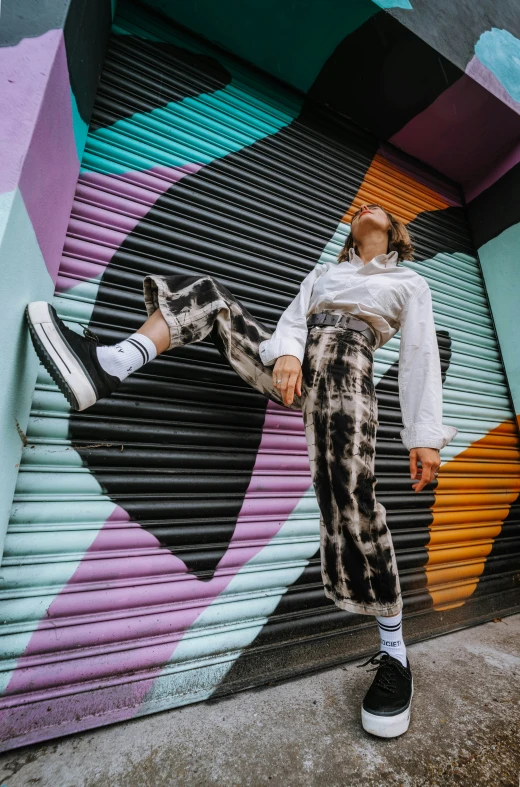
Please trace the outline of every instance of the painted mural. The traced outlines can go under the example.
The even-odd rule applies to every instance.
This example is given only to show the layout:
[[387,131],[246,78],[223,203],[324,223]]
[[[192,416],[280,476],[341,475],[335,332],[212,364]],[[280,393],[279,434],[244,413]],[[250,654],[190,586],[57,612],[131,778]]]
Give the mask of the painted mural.
[[[428,493],[412,494],[407,455],[398,435],[402,426],[397,389],[399,336],[376,353],[375,372],[380,421],[377,450],[378,497],[385,507],[396,546],[406,613],[421,612],[450,621],[475,597],[510,596],[518,587],[518,494],[520,490],[518,436],[480,269],[458,186],[350,123],[332,120],[316,109],[315,100],[276,86],[234,59],[178,32],[131,3],[121,3],[92,116],[56,282],[55,307],[73,328],[88,323],[106,342],[121,339],[145,320],[141,279],[146,272],[207,272],[216,276],[267,326],[273,326],[314,264],[335,259],[349,231],[350,217],[364,200],[380,201],[407,225],[416,245],[416,261],[405,262],[427,278],[432,289],[444,384],[444,421],[460,428],[457,437],[443,452],[440,476]],[[306,638],[312,646],[370,623],[366,617],[340,612],[323,594],[319,569],[319,514],[311,484],[301,416],[263,399],[236,376],[209,341],[168,352],[127,380],[115,396],[82,413],[73,413],[44,370],[40,369],[2,564],[1,604],[0,737],[8,747],[209,698],[242,678],[253,654]],[[312,84],[326,84],[336,78],[325,58]],[[400,117],[410,121],[425,105],[418,102]],[[389,118],[386,137],[399,126]]]
[[[476,241],[517,415],[520,419],[520,366],[513,336],[507,327],[516,319],[515,296],[520,284],[517,261],[520,216],[517,169],[520,159],[520,17],[516,0],[467,4],[464,0],[358,0],[340,5],[331,1],[301,5],[279,2],[248,4],[248,14],[241,13],[242,4],[232,0],[223,9],[203,0],[195,4],[182,4],[172,0],[149,0],[150,5],[306,93],[320,104],[327,105],[462,185],[475,237],[486,236],[482,243]],[[482,194],[475,207],[470,203]]]
[[362,0],[341,4],[328,0],[320,3],[250,2],[243,14],[244,4],[233,0],[220,9],[205,0],[190,5],[172,0],[148,0],[151,6],[300,90],[321,104],[326,104],[461,184],[481,180],[494,165],[496,159],[517,143],[520,133],[518,84],[519,80],[520,18],[515,0],[498,3],[483,2],[469,7],[465,0],[409,0]]

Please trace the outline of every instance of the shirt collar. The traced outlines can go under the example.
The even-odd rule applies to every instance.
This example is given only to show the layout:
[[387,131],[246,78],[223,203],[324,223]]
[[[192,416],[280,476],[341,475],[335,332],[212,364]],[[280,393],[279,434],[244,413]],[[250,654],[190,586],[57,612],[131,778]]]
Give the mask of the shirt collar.
[[[387,268],[396,267],[398,260],[398,252],[394,250],[385,254],[380,254],[374,257],[367,265],[383,268],[383,269]],[[348,254],[348,259],[350,263],[356,267],[361,268],[366,267],[362,260],[356,253],[353,247],[350,247]]]

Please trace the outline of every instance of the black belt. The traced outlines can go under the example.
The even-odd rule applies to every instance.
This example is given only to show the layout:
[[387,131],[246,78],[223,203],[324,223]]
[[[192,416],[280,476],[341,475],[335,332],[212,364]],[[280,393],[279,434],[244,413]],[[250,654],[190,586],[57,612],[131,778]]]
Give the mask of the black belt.
[[376,334],[366,321],[349,314],[339,314],[323,311],[324,312],[315,313],[309,316],[307,320],[307,326],[334,326],[349,329],[356,330],[363,334],[373,346],[376,342]]

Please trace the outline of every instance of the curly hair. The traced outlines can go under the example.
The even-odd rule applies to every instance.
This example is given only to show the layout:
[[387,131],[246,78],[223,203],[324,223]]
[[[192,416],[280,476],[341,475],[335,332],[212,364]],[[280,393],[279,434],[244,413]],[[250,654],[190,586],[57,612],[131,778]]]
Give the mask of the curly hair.
[[[394,218],[394,216],[381,205],[376,205],[385,212],[390,222],[390,228],[388,232],[389,239],[387,253],[393,251],[397,251],[399,260],[414,260],[414,248],[408,231],[405,225],[401,222]],[[355,252],[358,253],[352,232],[350,232],[340,253],[337,258],[339,263],[348,259],[349,249],[354,248]]]

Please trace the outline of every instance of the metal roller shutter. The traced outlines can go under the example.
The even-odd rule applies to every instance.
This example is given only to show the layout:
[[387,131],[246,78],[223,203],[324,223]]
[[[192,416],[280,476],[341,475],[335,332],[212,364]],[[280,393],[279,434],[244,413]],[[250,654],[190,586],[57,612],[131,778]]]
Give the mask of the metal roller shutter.
[[[445,449],[439,480],[433,491],[416,496],[411,489],[397,391],[398,336],[376,354],[376,375],[380,422],[377,450],[378,496],[386,508],[396,548],[405,600],[405,634],[408,642],[519,609],[519,469],[518,436],[485,291],[457,187],[355,127],[312,106],[302,98],[131,4],[120,3],[79,179],[55,297],[56,309],[74,328],[87,323],[107,342],[117,341],[143,322],[142,277],[149,272],[201,271],[217,276],[256,316],[272,328],[315,261],[335,259],[348,231],[349,217],[363,199],[380,201],[407,223],[417,248],[417,262],[408,263],[428,279],[433,293],[444,379],[445,421],[459,427],[459,436]],[[373,618],[341,612],[323,596],[318,559],[318,510],[311,483],[300,415],[273,405],[243,384],[208,340],[164,355],[127,380],[119,393],[84,413],[72,413],[45,371],[40,371],[2,566],[0,725],[5,748],[188,703],[371,652],[376,642]]]

